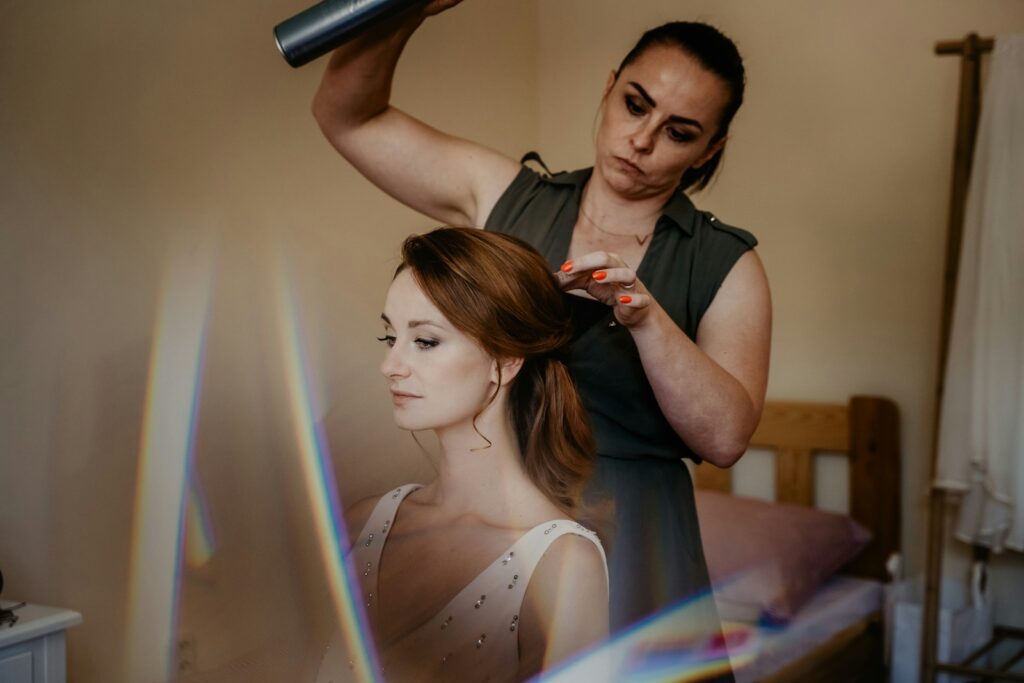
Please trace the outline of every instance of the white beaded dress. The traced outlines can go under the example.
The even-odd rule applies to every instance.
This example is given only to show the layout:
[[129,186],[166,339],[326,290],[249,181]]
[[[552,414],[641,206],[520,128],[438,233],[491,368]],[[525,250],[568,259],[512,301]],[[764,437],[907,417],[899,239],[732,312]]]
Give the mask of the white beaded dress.
[[[462,590],[432,618],[379,654],[383,680],[393,683],[416,681],[502,682],[515,680],[519,666],[518,631],[520,610],[531,575],[547,548],[564,534],[574,534],[593,541],[604,559],[604,551],[595,533],[572,520],[558,519],[545,522],[527,531]],[[422,486],[409,484],[390,491],[380,499],[352,547],[351,558],[360,580],[363,602],[372,621],[375,616],[379,560],[395,515],[404,498]],[[339,634],[335,633],[320,668],[316,683],[342,683],[353,679],[350,661]]]

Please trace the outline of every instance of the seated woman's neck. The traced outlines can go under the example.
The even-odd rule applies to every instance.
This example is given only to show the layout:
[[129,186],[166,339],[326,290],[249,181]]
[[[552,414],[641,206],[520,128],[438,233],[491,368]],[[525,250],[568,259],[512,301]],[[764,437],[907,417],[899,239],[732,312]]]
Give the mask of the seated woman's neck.
[[517,524],[516,508],[526,500],[532,500],[538,493],[526,473],[517,439],[503,409],[493,412],[489,409],[476,420],[476,429],[469,423],[436,431],[441,447],[441,456],[438,465],[439,477],[423,491],[427,501],[453,515],[474,515],[485,521],[497,524]]

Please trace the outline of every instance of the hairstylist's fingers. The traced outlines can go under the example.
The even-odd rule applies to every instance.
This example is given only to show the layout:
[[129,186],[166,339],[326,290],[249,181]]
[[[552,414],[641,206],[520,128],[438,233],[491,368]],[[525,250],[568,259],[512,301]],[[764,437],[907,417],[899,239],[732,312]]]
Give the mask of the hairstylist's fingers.
[[616,294],[615,305],[628,308],[637,309],[645,308],[649,306],[651,302],[651,298],[649,294],[635,293],[627,293]]
[[[565,262],[555,274],[559,286],[564,290],[586,288],[594,281],[601,281],[602,277],[606,277],[609,271],[622,269],[629,270],[627,265],[617,254],[601,251],[594,251]],[[605,273],[605,276],[600,276],[595,280],[593,276],[601,272]],[[632,281],[633,275],[622,283],[627,284]]]
[[559,287],[564,291],[576,289],[585,289],[590,282],[590,271],[579,271],[575,272],[568,270],[564,267],[554,273],[555,280]]
[[640,293],[622,293],[616,296],[616,302],[614,306],[614,314],[619,323],[627,327],[636,324],[645,318],[648,312],[651,302],[651,298],[649,295]]
[[438,14],[459,4],[462,0],[432,0],[423,7],[423,14],[426,16],[430,16]]
[[635,273],[632,269],[623,267],[596,270],[591,273],[591,278],[596,281],[608,285],[615,285],[623,289],[635,289],[636,285],[639,281]]
[[560,268],[561,272],[574,273],[610,268],[627,267],[625,262],[617,253],[602,251],[595,251],[584,254],[564,263]]

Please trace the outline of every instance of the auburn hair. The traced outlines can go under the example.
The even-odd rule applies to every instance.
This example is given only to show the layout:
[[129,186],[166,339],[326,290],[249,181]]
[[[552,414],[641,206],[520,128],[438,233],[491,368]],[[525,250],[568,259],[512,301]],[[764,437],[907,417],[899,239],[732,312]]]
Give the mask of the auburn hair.
[[402,245],[402,261],[395,274],[408,269],[424,293],[455,327],[476,341],[494,359],[524,358],[523,365],[509,387],[508,409],[529,478],[550,499],[567,513],[579,511],[584,481],[592,470],[596,447],[586,412],[564,360],[573,331],[562,294],[544,258],[531,245],[508,235],[471,228],[442,227],[422,235],[409,236]]

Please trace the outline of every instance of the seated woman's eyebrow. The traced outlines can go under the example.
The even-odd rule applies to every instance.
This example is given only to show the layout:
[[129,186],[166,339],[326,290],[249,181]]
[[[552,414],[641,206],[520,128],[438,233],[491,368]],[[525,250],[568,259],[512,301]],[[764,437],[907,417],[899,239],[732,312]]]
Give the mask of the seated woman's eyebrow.
[[441,323],[427,319],[422,320],[415,320],[409,321],[408,326],[410,329],[422,326],[431,326],[444,329],[444,327]]
[[[444,329],[444,325],[439,322],[428,319],[421,320],[410,320],[407,327],[411,329],[417,327],[428,325],[443,329]],[[386,314],[382,313],[380,317],[383,322],[389,326],[394,327],[393,324]]]
[[[695,127],[702,133],[704,129],[700,122],[694,119],[677,115],[670,115],[668,118],[669,121],[686,125],[690,125]],[[639,83],[629,80],[628,84],[636,89],[637,93],[645,100],[649,106],[656,107],[657,103],[643,87]]]

